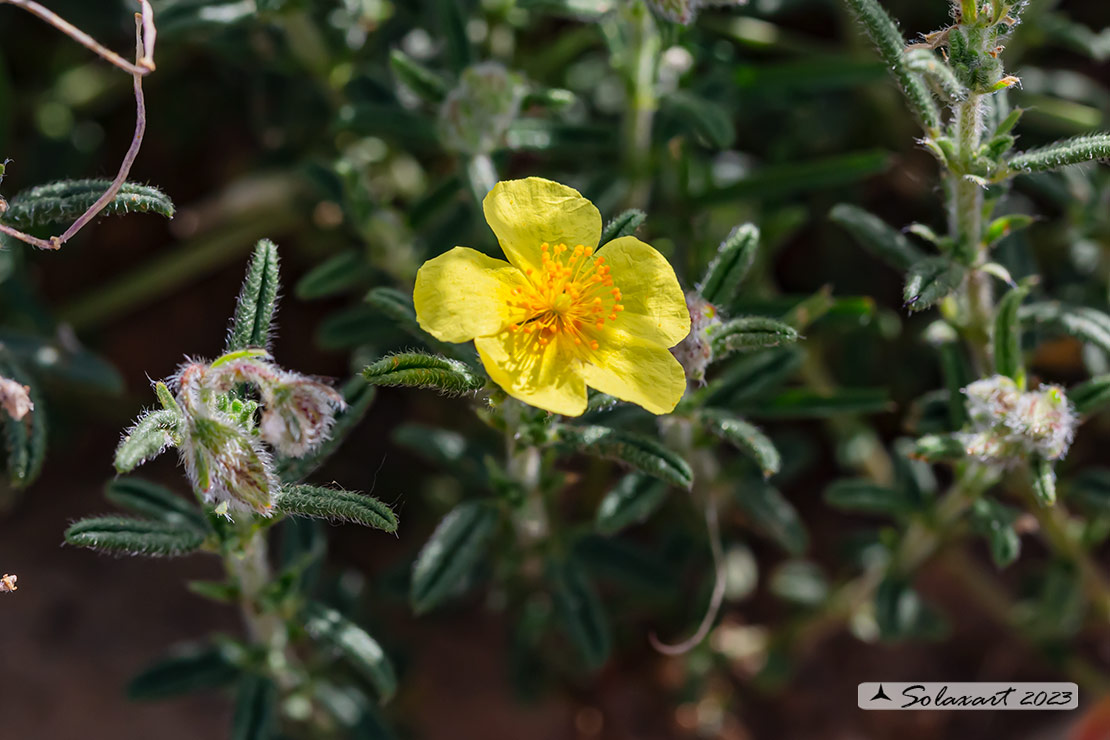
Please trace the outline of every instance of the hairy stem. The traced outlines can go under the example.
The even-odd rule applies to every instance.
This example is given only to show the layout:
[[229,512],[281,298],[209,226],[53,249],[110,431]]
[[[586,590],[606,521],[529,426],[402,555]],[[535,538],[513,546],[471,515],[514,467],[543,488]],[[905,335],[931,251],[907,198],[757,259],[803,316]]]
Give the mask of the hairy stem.
[[626,108],[624,141],[625,145],[624,157],[627,174],[631,185],[627,200],[628,208],[646,208],[650,195],[651,142],[654,117],[658,107],[656,88],[658,65],[661,49],[661,40],[654,19],[643,4],[635,3],[630,6],[627,21],[630,29],[631,51],[626,72],[631,104]]

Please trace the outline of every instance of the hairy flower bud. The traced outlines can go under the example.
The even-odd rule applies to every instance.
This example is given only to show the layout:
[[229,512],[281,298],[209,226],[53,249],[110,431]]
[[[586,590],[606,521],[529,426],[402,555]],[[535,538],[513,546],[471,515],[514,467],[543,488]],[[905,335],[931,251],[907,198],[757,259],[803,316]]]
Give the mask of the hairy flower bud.
[[22,419],[25,415],[34,409],[30,396],[30,388],[14,380],[4,377],[0,377],[0,405],[7,414],[17,421]]
[[226,503],[229,509],[255,512],[267,517],[271,515],[273,493],[279,486],[269,455],[256,440],[239,428],[230,416],[203,412],[189,417],[180,452],[187,474],[195,489],[203,495],[206,501],[217,505]]
[[263,439],[281,454],[290,457],[302,457],[327,439],[335,419],[335,413],[345,407],[342,396],[330,387],[292,372],[285,372],[283,376],[283,382],[273,385],[269,392],[263,394],[263,411],[260,430]]
[[685,339],[670,350],[684,368],[688,381],[704,382],[705,372],[713,357],[711,338],[715,329],[722,323],[718,309],[695,292],[691,291],[686,294],[686,302],[691,320],[691,330]]
[[1079,420],[1061,387],[1047,384],[1034,391],[1021,392],[1010,377],[995,376],[972,383],[964,389],[970,421],[960,436],[967,454],[987,461],[1006,462],[1034,455],[1049,461],[1060,459],[1067,453]]
[[468,155],[487,154],[499,146],[506,132],[519,113],[524,90],[521,78],[497,62],[485,62],[470,67],[462,72],[458,86],[452,90],[442,104],[439,115],[439,129],[445,146],[454,151]]

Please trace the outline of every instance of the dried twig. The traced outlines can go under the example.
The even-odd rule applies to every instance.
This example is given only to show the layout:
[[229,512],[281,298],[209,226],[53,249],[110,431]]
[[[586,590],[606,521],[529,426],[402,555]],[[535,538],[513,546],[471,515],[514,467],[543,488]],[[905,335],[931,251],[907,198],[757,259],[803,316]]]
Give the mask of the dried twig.
[[97,216],[116,196],[126,180],[141,147],[146,127],[145,102],[142,87],[142,78],[156,68],[153,59],[156,30],[153,18],[153,10],[148,0],[138,0],[142,11],[136,14],[136,60],[134,64],[128,62],[52,12],[30,0],[0,0],[0,4],[10,4],[25,9],[53,26],[116,66],[132,74],[136,107],[136,127],[132,142],[114,179],[104,194],[61,235],[46,240],[35,237],[0,223],[0,232],[39,248],[57,250]]

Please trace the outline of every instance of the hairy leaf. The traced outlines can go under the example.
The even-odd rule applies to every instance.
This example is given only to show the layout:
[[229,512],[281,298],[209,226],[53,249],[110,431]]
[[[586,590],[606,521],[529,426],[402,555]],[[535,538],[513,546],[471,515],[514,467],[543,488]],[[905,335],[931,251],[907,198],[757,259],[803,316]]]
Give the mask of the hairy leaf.
[[106,553],[151,556],[178,556],[190,553],[198,549],[204,540],[204,534],[191,526],[116,516],[104,516],[80,520],[69,527],[64,534],[65,541],[72,545],[98,550]]
[[310,602],[304,610],[305,628],[316,641],[339,653],[354,670],[374,687],[383,703],[389,700],[395,693],[397,686],[396,676],[392,664],[379,645],[368,633],[335,610],[316,602]]
[[760,244],[760,229],[753,224],[747,223],[736,226],[721,243],[714,258],[708,268],[699,290],[701,296],[712,304],[721,305],[730,305],[735,300],[739,287],[754,263]]
[[908,271],[914,265],[925,259],[926,255],[903,234],[889,226],[876,216],[854,205],[842,203],[830,209],[829,218],[850,233],[859,244],[892,267],[901,271]]
[[190,645],[173,651],[146,668],[132,679],[127,686],[128,699],[139,701],[155,701],[199,691],[221,688],[233,682],[241,673],[233,658],[232,651],[223,645]]
[[278,723],[278,689],[271,679],[259,675],[247,674],[240,679],[236,694],[230,739],[235,740],[270,740]]
[[253,347],[268,347],[278,298],[279,280],[279,260],[277,246],[266,238],[257,243],[240,292],[225,349],[226,353]]
[[702,411],[699,416],[703,426],[709,433],[730,443],[754,461],[759,467],[765,478],[773,475],[781,470],[781,457],[771,440],[757,427],[744,420],[724,411],[710,409]]
[[369,365],[362,371],[362,377],[373,385],[411,387],[437,390],[445,394],[459,394],[480,390],[485,384],[485,378],[475,372],[465,363],[438,356],[415,352],[408,352],[391,355]]
[[482,556],[498,524],[499,514],[488,502],[474,501],[459,504],[442,520],[421,550],[413,566],[410,597],[413,608],[417,613],[427,612],[454,593]]
[[163,486],[138,477],[122,477],[109,482],[105,490],[105,497],[111,502],[122,508],[174,525],[184,525],[192,527],[203,533],[210,530],[208,521],[204,514],[192,503]]
[[397,516],[388,505],[371,496],[342,490],[306,485],[282,487],[274,502],[277,509],[289,514],[353,523],[394,533],[398,526]]
[[666,484],[650,476],[638,473],[631,473],[626,475],[612,488],[604,496],[598,507],[595,518],[595,527],[599,532],[609,535],[615,534],[629,526],[646,521],[662,504],[666,498],[668,490]]
[[[21,229],[26,229],[53,224],[74,221],[88,210],[108,189],[111,181],[92,179],[88,180],[67,180],[34,187],[17,195],[9,202],[7,211],[0,215],[0,221]],[[172,219],[175,207],[169,197],[157,188],[134,183],[126,183],[100,215],[123,215],[133,213],[156,213]]]
[[913,312],[925,310],[947,296],[958,287],[964,276],[965,268],[945,257],[927,257],[911,266],[908,272],[903,294],[906,308]]
[[711,336],[711,344],[714,358],[721,358],[733,352],[751,351],[793,343],[799,339],[799,333],[791,326],[779,320],[760,316],[751,316],[732,319],[715,328]]
[[601,603],[592,584],[579,564],[572,559],[558,560],[549,560],[547,571],[556,611],[569,637],[589,669],[597,669],[605,663],[611,648],[610,626]]
[[554,427],[555,439],[574,447],[579,453],[620,461],[670,484],[689,489],[693,481],[693,474],[688,464],[681,457],[650,437],[601,426],[574,426],[561,424]]
[[632,236],[646,220],[647,214],[637,209],[629,209],[617,215],[604,226],[599,244],[603,245],[615,239],[627,236]]

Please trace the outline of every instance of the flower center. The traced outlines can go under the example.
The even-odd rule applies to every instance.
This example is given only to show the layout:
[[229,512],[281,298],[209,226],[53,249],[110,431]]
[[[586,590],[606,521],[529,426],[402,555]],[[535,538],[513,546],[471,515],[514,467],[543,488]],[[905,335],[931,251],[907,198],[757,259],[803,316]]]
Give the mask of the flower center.
[[541,245],[541,268],[526,270],[530,282],[528,286],[515,288],[508,305],[519,312],[519,317],[508,327],[511,332],[523,332],[534,340],[527,343],[531,350],[538,353],[553,340],[563,336],[575,345],[596,350],[599,346],[597,338],[605,326],[605,320],[614,321],[624,308],[620,303],[622,293],[614,284],[604,256],[593,257],[593,249],[578,245],[571,249],[565,244],[550,245],[545,243]]

